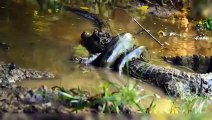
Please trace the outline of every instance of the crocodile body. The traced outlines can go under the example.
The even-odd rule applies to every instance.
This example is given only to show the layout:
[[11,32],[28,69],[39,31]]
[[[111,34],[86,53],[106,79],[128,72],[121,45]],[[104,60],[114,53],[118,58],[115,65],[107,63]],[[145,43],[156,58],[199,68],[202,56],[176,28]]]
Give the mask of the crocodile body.
[[164,56],[163,58],[165,61],[174,65],[178,65],[187,67],[191,69],[196,72],[201,73],[211,73],[212,71],[212,56],[195,55],[191,56]]
[[[134,78],[136,78],[143,81],[153,83],[157,86],[164,89],[168,94],[175,96],[186,95],[190,95],[190,93],[199,94],[197,95],[211,96],[212,94],[212,75],[211,73],[207,74],[203,74],[184,72],[177,69],[172,69],[154,65],[149,63],[148,62],[149,59],[147,49],[143,46],[136,46],[133,41],[129,39],[133,39],[129,33],[123,33],[113,38],[112,38],[109,43],[105,43],[107,44],[103,51],[98,53],[98,56],[89,63],[91,64],[100,67],[107,67],[111,69],[115,69],[121,73],[122,72]],[[96,40],[87,36],[82,38],[82,41],[93,40],[93,42],[96,42]],[[120,42],[124,42],[129,43],[125,41],[129,41],[132,43],[128,45],[128,46],[123,43],[122,44],[123,47],[119,47]],[[102,37],[97,35],[92,35],[90,37],[95,36]],[[115,52],[117,54],[112,54]],[[96,34],[95,32],[92,34]]]
[[[101,31],[103,29],[100,28],[91,35],[85,32],[81,34],[82,41],[81,43],[86,47],[93,57],[89,58],[82,58],[81,63],[91,64],[95,66],[102,67],[107,67],[118,71],[121,73],[122,71],[126,74],[143,81],[150,82],[163,89],[167,91],[167,93],[174,96],[187,95],[191,93],[207,96],[212,96],[212,73],[203,74],[184,72],[177,69],[172,69],[158,66],[148,63],[149,57],[148,53],[145,47],[142,48],[138,54],[135,51],[140,48],[134,44],[132,35],[128,33],[123,33],[115,37],[111,37],[109,33]],[[94,22],[99,19],[90,19],[94,15],[86,12],[86,15],[77,13],[78,14],[85,18],[88,18]],[[103,22],[96,21],[98,27],[98,23],[102,23]],[[119,47],[119,45],[123,46],[125,47]],[[86,17],[89,16],[91,17]]]
[[199,94],[197,95],[211,96],[212,94],[212,74],[201,74],[184,72],[176,69],[170,69],[150,64],[151,63],[144,62],[140,60],[136,60],[134,61],[130,61],[128,67],[125,71],[129,71],[129,75],[135,78],[140,79],[147,82],[153,83],[161,88],[162,88],[169,94],[174,96],[185,95],[190,95],[190,93]]

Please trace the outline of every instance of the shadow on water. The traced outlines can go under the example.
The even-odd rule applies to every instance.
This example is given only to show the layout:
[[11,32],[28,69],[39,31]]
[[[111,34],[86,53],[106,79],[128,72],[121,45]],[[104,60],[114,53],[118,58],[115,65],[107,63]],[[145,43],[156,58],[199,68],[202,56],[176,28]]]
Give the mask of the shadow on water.
[[[125,84],[127,77],[119,75],[108,70],[98,68],[86,67],[82,67],[79,65],[74,64],[69,61],[70,56],[73,54],[73,47],[79,44],[80,38],[80,34],[84,31],[93,31],[94,27],[89,21],[67,11],[64,11],[62,7],[55,2],[48,2],[51,0],[45,0],[43,4],[41,0],[22,0],[15,1],[15,0],[4,2],[4,0],[0,2],[1,9],[0,7],[0,42],[4,42],[10,45],[10,49],[7,52],[0,50],[0,61],[13,62],[22,67],[29,68],[33,68],[41,70],[45,70],[53,72],[57,74],[57,79],[53,80],[38,80],[40,81],[30,80],[17,83],[23,86],[35,88],[45,84],[47,87],[60,86],[67,88],[79,87],[95,93],[95,92],[99,92],[98,87],[100,83],[109,80],[121,84]],[[169,50],[161,49],[159,45],[154,42],[148,35],[142,34],[135,37],[137,41],[138,45],[143,45],[148,47],[151,53],[152,58],[151,62],[154,64],[169,67],[174,67],[168,64],[167,64],[160,59],[160,55],[189,55],[193,54],[212,55],[212,46],[210,41],[195,41],[190,38],[195,34],[192,28],[186,33],[175,24],[170,23],[169,20],[160,19],[149,16],[145,16],[138,14],[138,11],[129,9],[129,11],[114,7],[114,4],[122,5],[118,2],[109,6],[98,2],[95,4],[90,5],[90,12],[96,13],[107,21],[114,34],[125,32],[135,33],[140,29],[138,25],[132,21],[132,19],[129,14],[136,16],[141,24],[149,30],[155,35],[160,30],[166,30],[172,32],[185,33],[186,38],[172,37],[164,37],[159,39],[163,42],[167,42]],[[143,83],[141,85],[145,90],[146,94],[152,94],[156,93],[165,98],[167,97],[159,89],[147,84]],[[78,0],[62,0],[75,7],[87,6],[93,1],[81,2]]]

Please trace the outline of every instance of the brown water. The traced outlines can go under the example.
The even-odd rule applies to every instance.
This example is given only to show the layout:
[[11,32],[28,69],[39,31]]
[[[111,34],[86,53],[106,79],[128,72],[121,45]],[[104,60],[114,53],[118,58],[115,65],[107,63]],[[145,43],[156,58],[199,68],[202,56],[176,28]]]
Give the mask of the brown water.
[[[102,82],[109,81],[115,82],[121,84],[125,84],[127,79],[125,76],[120,76],[116,73],[103,69],[88,67],[82,67],[69,61],[70,56],[72,55],[73,47],[79,44],[80,38],[80,34],[84,31],[93,31],[93,25],[89,21],[67,11],[62,10],[58,12],[53,13],[50,7],[41,12],[39,6],[36,2],[23,3],[23,1],[19,0],[19,1],[7,3],[7,7],[0,7],[0,42],[7,42],[10,46],[9,52],[0,50],[0,61],[14,62],[19,66],[27,68],[32,68],[40,70],[45,70],[53,72],[57,75],[57,78],[53,80],[29,80],[18,83],[19,84],[26,87],[36,88],[45,85],[49,87],[60,86],[67,88],[79,87],[95,93],[95,92],[99,92],[99,87]],[[195,34],[191,27],[187,33],[182,28],[180,28],[178,23],[173,24],[168,20],[160,19],[149,16],[143,16],[134,11],[128,12],[122,9],[109,7],[103,4],[102,6],[100,5],[91,6],[90,11],[95,13],[108,20],[108,23],[115,34],[124,32],[136,33],[139,29],[137,24],[133,22],[129,14],[136,16],[141,24],[149,30],[155,35],[160,30],[165,30],[184,34],[185,38],[173,37],[158,38],[163,42],[167,42],[169,44],[168,49],[163,49],[151,39],[148,35],[144,34],[136,36],[135,35],[138,45],[143,45],[148,47],[151,53],[152,58],[151,62],[154,64],[169,67],[174,67],[160,60],[160,55],[190,55],[195,54],[212,55],[212,49],[211,41],[196,41],[191,39]],[[145,90],[146,94],[158,94],[164,98],[166,103],[170,102],[161,90],[143,82],[141,85]]]

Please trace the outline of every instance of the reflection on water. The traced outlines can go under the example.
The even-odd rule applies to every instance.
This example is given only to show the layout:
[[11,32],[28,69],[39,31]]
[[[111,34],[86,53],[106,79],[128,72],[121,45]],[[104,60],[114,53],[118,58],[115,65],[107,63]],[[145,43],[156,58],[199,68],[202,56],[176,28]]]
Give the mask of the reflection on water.
[[[78,87],[86,89],[93,92],[98,91],[98,87],[100,83],[108,80],[122,84],[126,84],[126,79],[124,76],[120,77],[117,73],[114,73],[109,70],[82,67],[76,64],[70,63],[69,59],[72,53],[72,47],[80,43],[80,34],[84,31],[93,31],[93,26],[89,21],[82,18],[67,11],[64,11],[62,7],[56,2],[51,3],[50,0],[45,0],[45,3],[38,3],[43,1],[41,0],[37,0],[37,2],[33,0],[19,0],[15,2],[12,0],[9,2],[0,2],[1,7],[0,10],[0,42],[7,42],[10,46],[10,50],[6,52],[4,51],[0,51],[0,61],[15,62],[17,65],[28,68],[33,68],[51,71],[57,74],[57,79],[53,80],[41,80],[37,81],[33,80],[24,81],[20,83],[23,86],[36,88],[44,84],[50,87],[57,85],[58,86],[62,86],[68,88]],[[123,32],[135,33],[140,29],[138,25],[132,21],[131,16],[136,16],[141,24],[149,30],[156,36],[156,33],[160,30],[170,31],[184,34],[185,38],[175,37],[167,37],[159,38],[162,42],[166,42],[169,44],[168,49],[163,49],[145,33],[135,36],[137,40],[138,45],[143,45],[148,47],[151,53],[152,59],[151,63],[168,67],[174,67],[164,62],[160,59],[160,56],[167,55],[190,55],[195,54],[212,55],[212,45],[210,41],[198,41],[190,40],[195,33],[192,28],[186,33],[181,29],[176,29],[178,25],[174,25],[161,19],[155,18],[151,16],[144,16],[137,13],[131,12],[121,9],[116,8],[97,2],[96,4],[92,4],[89,10],[106,19],[113,33],[116,34]],[[163,97],[166,97],[162,91],[142,82],[142,87],[146,90],[146,94],[152,94],[156,93]],[[77,0],[64,0],[62,1],[76,7],[87,6],[93,1],[91,0],[84,3]],[[97,0],[93,0],[94,3]],[[110,1],[114,3],[114,0]]]

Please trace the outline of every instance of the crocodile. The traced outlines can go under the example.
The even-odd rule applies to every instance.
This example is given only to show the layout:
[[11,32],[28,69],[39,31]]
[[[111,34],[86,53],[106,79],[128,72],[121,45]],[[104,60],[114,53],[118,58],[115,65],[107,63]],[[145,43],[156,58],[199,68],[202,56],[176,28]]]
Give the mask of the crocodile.
[[[159,87],[163,89],[170,95],[174,96],[189,95],[192,93],[200,95],[208,96],[212,96],[212,73],[204,74],[185,72],[177,69],[164,67],[155,65],[148,62],[150,59],[148,51],[146,47],[142,46],[136,46],[131,39],[134,39],[130,33],[123,33],[119,35],[111,38],[110,42],[107,43],[103,46],[107,46],[103,49],[103,52],[97,52],[96,56],[90,58],[86,58],[80,62],[84,63],[89,64],[100,67],[106,67],[111,69],[116,70],[120,73],[122,72],[134,78],[147,82],[152,83]],[[88,33],[82,33],[82,40],[84,43],[90,41],[97,43],[102,43],[98,41],[101,40],[101,35],[97,34],[95,31],[90,37]],[[130,40],[133,45],[125,46],[120,49],[118,43],[125,42]],[[100,31],[101,34],[104,34],[104,32]],[[96,39],[98,35],[99,39]]]
[[9,84],[14,83],[18,81],[29,79],[50,79],[55,78],[55,75],[53,73],[42,71],[35,70],[31,69],[27,69],[21,68],[17,66],[13,63],[8,63],[0,62],[0,84],[6,84],[11,85]]
[[212,71],[212,56],[195,55],[190,55],[192,56],[164,56],[161,58],[165,59],[163,60],[171,64],[176,65],[188,67],[188,68],[193,70],[194,72],[201,73],[211,73]]
[[[147,48],[144,46],[140,46],[140,47],[135,44],[133,39],[133,35],[129,33],[122,33],[116,36],[111,36],[110,32],[104,31],[102,27],[98,27],[100,28],[96,30],[91,34],[87,32],[83,32],[81,35],[81,44],[84,45],[91,54],[91,57],[84,58],[78,57],[80,58],[74,60],[79,60],[79,62],[84,64],[88,64],[99,67],[105,67],[117,71],[121,74],[122,72],[130,76],[139,80],[147,82],[152,83],[161,88],[170,95],[175,96],[189,95],[194,94],[206,96],[212,96],[212,73],[208,73],[204,74],[187,72],[172,68],[168,68],[160,66],[155,65],[148,62],[150,58],[150,55]],[[98,16],[94,16],[94,14],[87,12],[80,12],[81,10],[76,11],[71,9],[67,9],[83,17],[92,21],[97,27],[101,24],[101,26],[105,26],[106,23],[99,21]]]

